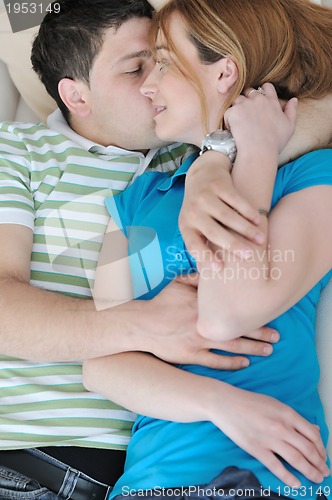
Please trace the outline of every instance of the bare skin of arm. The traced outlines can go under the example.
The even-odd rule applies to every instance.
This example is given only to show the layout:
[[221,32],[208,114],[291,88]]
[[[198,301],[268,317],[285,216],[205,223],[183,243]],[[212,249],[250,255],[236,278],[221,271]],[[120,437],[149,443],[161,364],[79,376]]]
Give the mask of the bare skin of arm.
[[[239,445],[262,462],[275,474],[287,484],[294,486],[299,486],[297,479],[284,467],[276,455],[281,456],[312,480],[319,482],[328,471],[325,462],[325,454],[317,429],[291,409],[272,398],[256,394],[252,394],[216,381],[178,370],[152,357],[142,353],[129,353],[84,362],[84,382],[89,389],[97,391],[125,406],[129,406],[134,411],[154,417],[183,422],[202,420],[210,420]],[[268,434],[262,434],[262,429],[269,429]],[[263,437],[257,441],[257,433]],[[276,169],[277,158],[273,161]],[[276,432],[270,432],[272,426]],[[112,378],[113,384],[107,383]],[[242,415],[246,415],[245,422]],[[296,436],[296,445],[293,437]]]
[[273,398],[243,390],[211,378],[199,376],[179,369],[145,353],[125,353],[84,362],[83,369],[84,383],[87,389],[101,394],[107,398],[138,413],[156,418],[179,422],[211,421],[236,443],[260,461],[287,485],[295,487],[299,486],[299,480],[281,463],[280,456],[311,480],[319,483],[329,471],[325,463],[326,455],[317,426],[311,424],[289,407]]
[[223,362],[209,351],[215,345],[223,345],[226,350],[241,354],[266,355],[272,353],[272,346],[268,343],[278,341],[278,334],[268,329],[259,330],[251,335],[254,340],[242,339],[238,342],[220,343],[210,342],[198,335],[196,327],[197,311],[197,295],[195,289],[176,282],[171,283],[159,296],[150,301],[132,301],[108,309],[97,311],[94,300],[74,298],[35,287],[29,283],[32,242],[32,232],[29,228],[19,225],[1,224],[0,229],[0,236],[2,244],[0,270],[1,353],[6,355],[37,361],[70,362],[127,351],[147,351],[172,362],[192,362],[214,366],[216,362],[220,368],[237,369],[248,363],[244,356],[226,357]]
[[[305,295],[330,269],[332,265],[330,250],[332,243],[332,234],[329,214],[332,210],[332,187],[328,185],[316,185],[284,196],[273,209],[269,217],[263,217],[259,227],[265,234],[265,243],[251,252],[249,261],[244,260],[240,263],[241,273],[237,275],[239,263],[225,251],[222,270],[215,272],[211,269],[206,269],[200,275],[198,290],[199,311],[198,328],[201,334],[210,338],[227,340],[242,335],[259,325],[267,323],[289,309]],[[263,84],[266,95],[256,93],[250,98],[240,96],[226,113],[225,120],[236,133],[236,142],[240,146],[232,173],[232,177],[237,188],[251,203],[269,211],[276,171],[278,152],[283,149],[287,135],[287,130],[291,131],[295,116],[291,100],[282,112],[274,89],[271,84]],[[283,256],[277,264],[273,259],[276,252]],[[257,279],[250,278],[258,270]],[[265,125],[258,128],[253,126],[260,123]],[[231,274],[238,279],[230,279]],[[291,250],[293,257],[288,256]]]
[[[227,248],[227,250],[238,254],[243,251],[253,249],[255,244],[264,244],[263,240],[257,240],[257,236],[261,237],[261,232],[258,227],[260,220],[254,206],[249,201],[234,185],[232,178],[227,171],[227,159],[213,152],[208,152],[198,158],[192,166],[187,176],[186,183],[185,196],[179,218],[179,225],[188,250],[195,256],[205,253],[207,240],[214,244],[218,248]],[[298,103],[295,132],[279,156],[279,166],[284,164],[314,149],[323,148],[332,144],[332,94],[318,100],[306,99]],[[226,170],[218,168],[219,163],[222,167],[226,162]],[[216,157],[211,159],[212,155]]]
[[[140,350],[151,352],[167,360],[177,362],[205,360],[211,345],[198,336],[193,324],[197,313],[189,303],[195,292],[181,290],[181,297],[188,293],[188,309],[176,307],[176,301],[169,300],[166,309],[162,296],[150,303],[133,302],[120,305],[111,309],[97,312],[93,301],[73,298],[34,287],[29,284],[32,233],[30,229],[20,226],[2,224],[0,228],[0,235],[2,243],[2,257],[0,265],[0,312],[2,320],[1,341],[3,354],[34,360],[63,361],[74,361],[121,352]],[[309,104],[309,112],[299,112],[299,130],[305,127],[306,144],[317,141],[318,132],[324,132],[331,137],[332,122],[332,97]],[[211,218],[201,219],[201,210],[205,210],[204,200],[209,192],[207,188],[199,198],[194,190],[194,203],[184,203],[183,207],[190,215],[190,221],[196,220],[198,228],[192,228],[191,223],[180,217],[184,238],[189,249],[203,247],[204,224],[210,235]],[[253,331],[253,337],[264,342],[250,342],[244,338],[237,345],[233,342],[227,345],[230,351],[242,354],[269,354],[272,349],[266,342],[276,341],[276,333],[265,330]],[[234,211],[228,212],[226,225],[232,228],[233,224],[229,217],[236,218],[235,230],[245,235],[249,228],[250,235],[258,229],[245,218],[249,210],[253,219],[257,214],[247,201],[242,201],[242,218]],[[222,194],[219,198],[217,171],[213,164],[213,176],[205,172],[206,180],[212,183],[218,202],[222,203]],[[204,170],[192,167],[190,175],[195,183],[202,187],[200,172]],[[223,246],[226,232],[220,236],[214,227],[212,241]],[[240,368],[247,360],[242,356],[232,358],[232,368]],[[166,299],[180,292],[176,282],[168,287]],[[177,336],[177,353],[172,345],[173,334]],[[230,197],[234,192],[234,187],[230,185]],[[316,131],[317,136],[312,134],[312,130]],[[184,341],[181,347],[180,338]]]

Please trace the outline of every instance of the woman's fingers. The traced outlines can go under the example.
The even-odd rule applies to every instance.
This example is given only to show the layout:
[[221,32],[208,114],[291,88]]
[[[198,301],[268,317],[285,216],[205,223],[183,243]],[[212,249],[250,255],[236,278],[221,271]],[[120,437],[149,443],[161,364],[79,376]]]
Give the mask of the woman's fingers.
[[[270,450],[278,460],[278,455],[282,458],[294,468],[311,481],[317,483],[322,482],[324,477],[329,474],[329,470],[326,464],[326,454],[318,428],[310,423],[290,408],[287,408],[282,416],[282,421],[275,421],[275,427],[270,429],[271,433],[271,441]],[[291,484],[295,477],[280,463],[279,466],[270,456],[268,468],[288,485],[296,487],[294,482]]]
[[271,450],[265,449],[265,450],[257,454],[256,458],[279,479],[288,486],[292,488],[298,488],[301,484],[297,477],[293,474],[283,465],[281,461]]
[[[318,426],[312,424],[290,407],[273,398],[259,394],[251,393],[244,391],[239,395],[233,387],[230,391],[231,398],[228,406],[231,410],[230,420],[222,421],[220,428],[243,449],[265,465],[270,471],[288,486],[292,488],[300,487],[300,481],[287,464],[313,482],[318,484],[322,482],[325,476],[329,476],[329,470],[326,464],[326,454]],[[246,416],[243,421],[243,412]]]
[[310,442],[316,443],[317,449],[322,459],[326,462],[326,451],[323,443],[321,438],[320,429],[317,425],[311,424],[309,426],[307,420],[300,416],[296,425],[297,431],[306,437]]
[[[296,447],[288,442],[279,442],[279,444],[273,452],[288,462],[294,469],[298,471],[311,481],[317,483],[323,482],[324,475],[321,471],[322,465],[321,460],[323,459],[316,460],[318,453],[314,446],[313,447],[303,442],[301,437],[296,444]],[[308,452],[310,448],[311,453]]]
[[[220,264],[220,268],[224,259],[224,253],[225,251],[239,259],[247,259],[252,257],[254,249],[242,239],[238,237],[236,233],[231,232],[213,218],[208,216],[202,216],[201,220],[196,222],[196,229],[185,228],[181,230],[184,239],[188,250],[191,255],[204,266],[208,267],[213,263]],[[211,246],[207,246],[206,242],[207,240],[218,248],[211,250]],[[259,234],[256,230],[255,234]],[[247,229],[247,234],[250,232]]]

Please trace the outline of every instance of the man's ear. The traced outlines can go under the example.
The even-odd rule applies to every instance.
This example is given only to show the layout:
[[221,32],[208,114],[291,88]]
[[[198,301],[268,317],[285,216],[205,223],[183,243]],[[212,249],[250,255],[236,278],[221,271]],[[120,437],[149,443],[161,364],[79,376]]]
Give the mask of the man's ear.
[[238,78],[238,69],[236,64],[233,60],[226,56],[217,62],[218,70],[218,75],[217,88],[219,93],[224,94],[228,93],[229,91],[236,82]]
[[58,91],[60,96],[62,100],[69,110],[71,114],[83,118],[88,117],[91,111],[89,100],[89,89],[87,84],[79,81],[73,80],[69,78],[64,78],[59,81],[58,87]]

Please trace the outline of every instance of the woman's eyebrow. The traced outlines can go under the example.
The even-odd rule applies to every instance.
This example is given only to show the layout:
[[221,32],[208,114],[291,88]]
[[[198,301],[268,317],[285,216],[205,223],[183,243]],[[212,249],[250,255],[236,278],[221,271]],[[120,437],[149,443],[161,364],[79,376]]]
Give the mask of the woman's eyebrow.
[[168,51],[167,47],[164,45],[157,45],[155,48],[156,51],[164,50]]

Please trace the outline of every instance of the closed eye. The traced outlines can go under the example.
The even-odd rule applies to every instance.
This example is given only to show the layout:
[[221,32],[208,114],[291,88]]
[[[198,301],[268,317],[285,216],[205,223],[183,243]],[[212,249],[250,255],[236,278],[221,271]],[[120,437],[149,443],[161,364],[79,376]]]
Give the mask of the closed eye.
[[132,76],[140,75],[142,73],[143,67],[141,66],[138,67],[130,71],[125,72],[125,75]]

